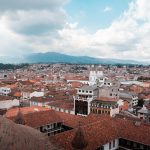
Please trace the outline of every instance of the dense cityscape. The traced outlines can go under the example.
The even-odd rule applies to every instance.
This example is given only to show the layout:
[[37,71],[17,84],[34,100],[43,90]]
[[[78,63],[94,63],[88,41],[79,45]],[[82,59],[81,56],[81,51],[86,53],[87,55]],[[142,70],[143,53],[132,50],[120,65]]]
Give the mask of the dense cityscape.
[[137,149],[150,150],[150,77],[150,66],[132,65],[80,65],[58,64],[27,64],[18,69],[2,69],[0,72],[0,114],[4,117],[0,117],[0,140],[1,138],[0,144],[3,149],[21,149],[22,145],[24,145],[23,149],[64,149],[68,150],[75,149],[86,149],[90,150],[94,149],[98,150],[117,149],[123,150],[128,149]]
[[150,0],[0,0],[0,150],[150,150]]

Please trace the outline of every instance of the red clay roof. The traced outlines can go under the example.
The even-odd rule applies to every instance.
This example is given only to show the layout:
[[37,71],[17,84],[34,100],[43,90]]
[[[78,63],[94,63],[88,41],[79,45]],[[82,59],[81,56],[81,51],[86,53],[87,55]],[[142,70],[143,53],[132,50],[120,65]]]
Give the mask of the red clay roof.
[[15,92],[14,95],[16,97],[21,97],[21,92]]
[[[102,115],[90,115],[88,118],[82,117],[82,127],[84,130],[87,141],[88,139],[88,144],[87,148],[84,149],[89,150],[95,149],[109,142],[114,139],[118,138],[122,138],[137,142],[147,145],[150,145],[150,126],[149,126],[142,124],[140,126],[136,126],[134,122],[133,124],[133,121],[121,119],[119,118],[112,118],[108,116]],[[59,134],[54,137],[54,142],[56,139],[57,143],[59,143],[67,150],[72,150],[71,142],[75,134],[76,130],[77,129],[75,129],[62,133]],[[65,119],[64,122],[66,121]]]
[[[32,106],[30,107],[21,107],[20,109],[22,113],[22,114],[26,114],[34,112],[41,111],[39,112],[49,110],[48,108],[37,106]],[[10,109],[6,112],[6,116],[7,118],[16,116],[18,112],[18,108],[12,108]]]
[[117,102],[119,100],[115,98],[103,97],[98,97],[96,100],[106,101]]
[[0,116],[0,149],[3,150],[58,150],[58,148],[53,145],[43,134],[36,130],[30,127],[17,124],[13,123],[12,121]]
[[[35,128],[37,128],[41,126],[43,126],[49,124],[60,122],[62,122],[62,120],[59,116],[59,114],[58,116],[54,110],[48,110],[46,111],[35,112],[27,114],[24,115],[25,125]],[[16,118],[14,117],[9,118],[12,120],[13,120]]]
[[56,107],[66,109],[72,110],[74,108],[74,104],[73,101],[65,100],[55,100],[57,101],[53,101],[47,104],[47,105]]

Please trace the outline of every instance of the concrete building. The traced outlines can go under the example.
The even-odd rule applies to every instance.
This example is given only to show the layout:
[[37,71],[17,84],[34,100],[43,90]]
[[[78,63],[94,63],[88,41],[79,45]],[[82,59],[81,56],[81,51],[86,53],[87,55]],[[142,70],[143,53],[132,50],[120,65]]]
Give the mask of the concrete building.
[[0,87],[0,95],[2,95],[7,96],[10,92],[11,94],[11,89],[7,87]]
[[0,96],[0,109],[8,109],[15,106],[19,106],[20,102],[19,104],[19,100],[13,98],[8,96]]
[[138,98],[137,94],[130,92],[120,92],[120,93],[119,97],[123,100],[124,100],[128,101],[129,105],[129,110],[132,110],[134,106],[137,106],[138,102]]
[[114,80],[114,81],[107,78],[105,78],[103,85],[99,86],[98,84],[99,88],[99,91],[98,95],[99,93],[98,97],[102,97],[115,98],[119,98],[119,96],[120,90],[119,92],[120,85],[118,81]]
[[139,110],[137,112],[138,118],[145,120],[147,123],[150,123],[150,107],[143,105],[143,107]]
[[89,114],[90,112],[90,105],[91,101],[95,99],[96,98],[98,94],[98,90],[96,86],[88,86],[86,85],[82,87],[77,90],[77,94],[74,98],[74,106],[75,114],[78,115],[85,115],[85,116]]
[[117,103],[117,99],[110,98],[104,97],[101,97],[97,98],[98,99],[92,101],[91,103],[90,110],[91,108],[91,113],[98,114],[107,114],[111,116],[112,117],[116,115],[117,114],[119,114],[119,107]]

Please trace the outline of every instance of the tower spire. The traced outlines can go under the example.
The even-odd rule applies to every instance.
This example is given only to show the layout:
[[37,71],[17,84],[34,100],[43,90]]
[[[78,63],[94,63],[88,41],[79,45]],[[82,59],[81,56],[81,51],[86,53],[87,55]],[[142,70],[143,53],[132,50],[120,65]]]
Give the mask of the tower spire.
[[19,109],[14,122],[17,124],[20,124],[25,125],[25,122],[24,117],[21,111],[20,106]]
[[81,150],[87,147],[88,142],[87,141],[85,137],[85,135],[82,127],[81,126],[80,122],[79,121],[79,125],[74,137],[72,141],[72,147],[76,150]]

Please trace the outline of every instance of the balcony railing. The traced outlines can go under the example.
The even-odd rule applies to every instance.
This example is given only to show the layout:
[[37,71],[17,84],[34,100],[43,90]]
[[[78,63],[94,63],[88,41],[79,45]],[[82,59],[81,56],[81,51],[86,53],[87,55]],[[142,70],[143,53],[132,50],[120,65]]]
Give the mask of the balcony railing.
[[76,96],[75,99],[77,100],[86,101],[90,101],[94,99],[92,98],[80,97]]

